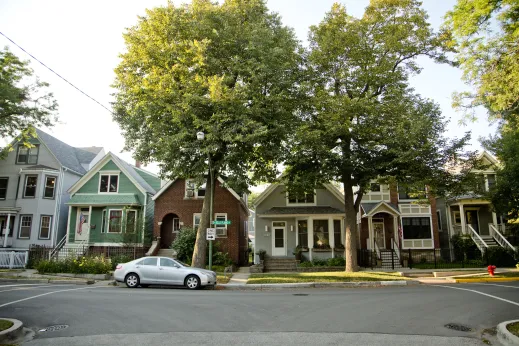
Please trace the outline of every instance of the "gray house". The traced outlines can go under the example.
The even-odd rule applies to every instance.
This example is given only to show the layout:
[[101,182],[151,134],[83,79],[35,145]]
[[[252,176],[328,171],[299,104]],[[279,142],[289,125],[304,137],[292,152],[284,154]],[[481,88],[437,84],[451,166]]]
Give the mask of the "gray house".
[[55,246],[66,234],[68,208],[66,204],[69,198],[67,190],[77,181],[99,160],[104,156],[104,149],[99,147],[75,148],[36,128],[37,137],[30,140],[34,147],[29,149],[15,142],[14,149],[5,159],[0,161],[0,247],[16,250],[26,250],[32,245]]
[[[320,188],[300,196],[292,196],[288,194],[284,185],[272,184],[256,199],[255,232],[255,252],[265,250],[268,257],[294,257],[293,252],[297,245],[303,248],[303,256],[309,260],[316,258],[331,258],[336,256],[343,255],[345,238],[344,225],[344,198],[342,193],[331,184],[326,184]],[[257,254],[254,263],[258,263]]]

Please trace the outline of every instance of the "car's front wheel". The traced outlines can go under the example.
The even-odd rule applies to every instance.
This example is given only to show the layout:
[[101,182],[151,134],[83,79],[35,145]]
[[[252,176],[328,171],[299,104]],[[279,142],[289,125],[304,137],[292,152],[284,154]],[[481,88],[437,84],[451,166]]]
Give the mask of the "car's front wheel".
[[189,289],[193,289],[191,290],[198,289],[200,286],[200,278],[195,275],[190,275],[186,278],[185,282],[185,286]]
[[138,285],[139,287],[140,280],[138,275],[134,273],[129,273],[125,278],[125,282],[128,288],[136,288]]

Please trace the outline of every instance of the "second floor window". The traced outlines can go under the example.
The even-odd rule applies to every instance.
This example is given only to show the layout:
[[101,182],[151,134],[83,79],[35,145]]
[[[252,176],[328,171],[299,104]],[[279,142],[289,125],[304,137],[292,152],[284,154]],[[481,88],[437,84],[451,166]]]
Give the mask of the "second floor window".
[[117,193],[118,191],[118,181],[119,175],[101,174],[100,179],[99,192],[104,193]]
[[36,197],[37,183],[37,176],[26,176],[25,186],[24,190],[24,194],[23,197],[26,198],[34,198]]
[[39,149],[39,145],[35,145],[34,147],[30,148],[29,148],[22,146],[18,146],[18,150],[16,162],[18,164],[37,164],[37,161]]
[[7,193],[8,179],[7,177],[3,177],[1,178],[0,179],[0,199],[6,199]]
[[315,196],[313,190],[312,192],[302,193],[297,193],[299,194],[293,193],[289,193],[288,196],[288,203],[291,204],[314,204],[315,202]]
[[192,180],[186,180],[186,184],[185,195],[186,198],[201,198],[205,196],[206,190],[206,185],[205,183],[200,186],[197,187],[195,182]]
[[47,176],[45,180],[45,184],[44,197],[45,198],[53,199],[55,195],[55,189],[56,181],[56,177]]

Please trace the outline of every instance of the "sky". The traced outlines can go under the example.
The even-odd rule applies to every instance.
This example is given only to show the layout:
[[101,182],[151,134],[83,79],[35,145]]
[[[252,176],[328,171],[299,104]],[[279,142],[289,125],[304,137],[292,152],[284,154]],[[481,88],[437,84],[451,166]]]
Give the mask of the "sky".
[[[110,87],[114,80],[114,69],[120,61],[119,56],[125,49],[122,35],[127,28],[136,24],[139,16],[145,15],[145,9],[166,5],[168,0],[92,0],[88,1],[66,0],[0,0],[0,31],[79,88],[110,109],[114,89]],[[134,163],[131,152],[123,152],[124,140],[117,125],[108,111],[92,101],[35,61],[31,61],[31,66],[40,79],[49,83],[59,105],[59,123],[50,129],[42,129],[65,142],[75,147],[101,146],[129,162]],[[485,112],[481,111],[477,122],[462,126],[458,124],[462,116],[451,108],[452,92],[470,90],[461,80],[462,72],[450,66],[437,64],[425,58],[418,61],[423,68],[421,74],[412,78],[411,84],[419,94],[433,100],[440,105],[443,115],[450,120],[447,136],[458,137],[468,130],[472,132],[472,149],[480,149],[478,138],[495,132],[496,127],[486,121]],[[319,23],[335,1],[331,0],[268,0],[268,5],[271,10],[279,13],[285,25],[292,27],[300,40],[305,44],[310,26]],[[423,0],[423,5],[430,17],[430,23],[438,30],[446,12],[454,6],[456,0]],[[341,0],[351,14],[360,18],[370,0]],[[9,46],[12,52],[24,60],[32,59],[0,35],[0,47]],[[152,164],[147,168],[157,174],[157,166]]]

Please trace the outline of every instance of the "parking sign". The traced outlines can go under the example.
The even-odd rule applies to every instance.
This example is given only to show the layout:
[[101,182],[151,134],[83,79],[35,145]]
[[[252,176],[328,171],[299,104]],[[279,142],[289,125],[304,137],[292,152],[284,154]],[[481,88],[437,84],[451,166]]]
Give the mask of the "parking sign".
[[215,240],[216,236],[216,228],[207,228],[207,232],[206,239],[209,240]]

